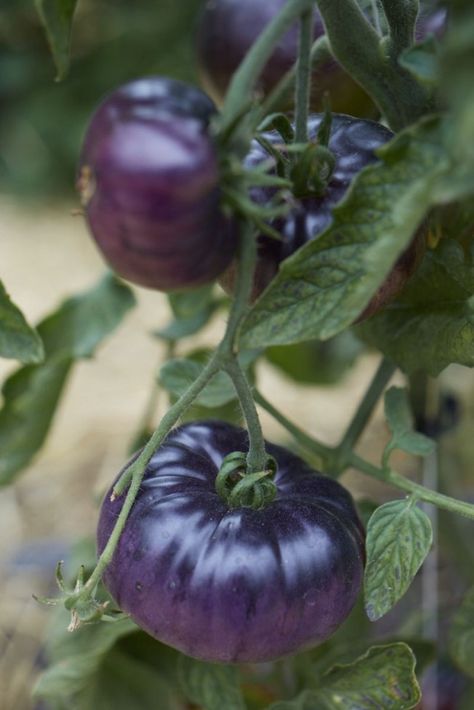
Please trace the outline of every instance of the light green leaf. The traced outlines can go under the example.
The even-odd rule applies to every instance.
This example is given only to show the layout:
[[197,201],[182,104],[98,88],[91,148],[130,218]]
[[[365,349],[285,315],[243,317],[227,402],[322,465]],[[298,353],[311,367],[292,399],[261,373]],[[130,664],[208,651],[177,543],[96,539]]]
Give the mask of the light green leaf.
[[14,372],[5,382],[2,390],[3,406],[0,412],[0,485],[7,485],[21,469],[25,467],[43,444],[48,431],[70,370],[76,359],[91,357],[97,347],[120,323],[135,301],[130,289],[108,274],[97,286],[81,295],[69,299],[54,313],[46,318],[38,327],[38,332],[44,344],[45,360],[41,365],[27,365]]
[[245,705],[239,685],[239,674],[236,666],[206,663],[182,655],[179,659],[178,669],[180,682],[183,692],[189,700],[206,710],[245,710]]
[[396,362],[398,366],[406,372],[421,370],[436,376],[451,363],[474,367],[474,253],[464,250],[456,241],[442,240],[435,250],[428,250],[419,269],[397,300],[357,329],[358,334]]
[[434,189],[441,176],[448,171],[449,161],[443,146],[445,129],[439,119],[431,117],[405,130],[379,151],[381,162],[367,167],[357,176],[343,201],[333,211],[333,223],[321,236],[305,245],[282,264],[279,273],[249,313],[243,327],[243,344],[249,347],[288,344],[311,339],[326,339],[342,330],[357,318],[386,277],[398,257],[408,245],[420,223],[436,198]]
[[465,673],[472,678],[474,678],[474,588],[471,588],[465,597],[461,605],[457,610],[454,615],[450,632],[449,645],[451,656],[463,671]]
[[213,294],[214,290],[213,285],[208,285],[195,290],[177,293],[169,294],[168,299],[175,319],[166,326],[155,333],[156,336],[168,341],[173,341],[193,335],[203,328],[209,321],[221,304],[220,300],[214,298]]
[[423,456],[427,456],[432,453],[435,447],[435,442],[426,436],[413,430],[413,418],[409,402],[407,388],[392,387],[385,394],[385,413],[389,427],[392,433],[392,438],[385,448],[384,457],[384,464],[387,465],[390,452],[395,449],[400,449],[414,455]]
[[44,356],[43,346],[37,332],[29,326],[20,310],[10,299],[1,281],[0,282],[0,357],[16,359],[26,363],[40,363]]
[[57,72],[57,81],[62,80],[68,72],[70,59],[70,47],[73,18],[77,3],[77,0],[35,0],[35,5],[45,29],[47,37],[56,66]]
[[431,523],[427,515],[415,505],[412,499],[388,502],[377,509],[370,518],[367,531],[366,545],[367,559],[364,586],[366,612],[371,621],[375,621],[385,615],[405,593],[428,553],[432,543],[432,532]]
[[402,67],[406,69],[417,79],[421,82],[430,85],[435,85],[438,79],[440,46],[437,39],[430,34],[424,41],[404,51],[399,58],[399,62]]
[[335,666],[320,682],[320,687],[316,690],[306,690],[294,700],[274,703],[266,710],[382,710],[409,710],[417,705],[421,696],[414,670],[416,662],[414,655],[410,648],[404,643],[395,643],[385,646],[374,646],[350,665]]

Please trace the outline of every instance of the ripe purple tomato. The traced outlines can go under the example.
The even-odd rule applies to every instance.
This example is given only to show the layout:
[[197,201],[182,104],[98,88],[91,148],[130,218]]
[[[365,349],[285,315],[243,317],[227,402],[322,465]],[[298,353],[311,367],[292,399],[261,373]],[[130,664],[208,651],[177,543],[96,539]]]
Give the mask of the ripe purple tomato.
[[[277,272],[280,263],[309,241],[317,238],[332,222],[332,208],[343,198],[355,176],[366,166],[379,160],[374,151],[389,140],[394,134],[388,129],[376,122],[340,114],[333,114],[328,146],[335,160],[335,167],[324,192],[321,196],[305,197],[297,201],[296,205],[285,217],[274,220],[271,225],[281,233],[283,239],[279,241],[263,235],[259,235],[259,255],[255,275],[253,298],[257,297],[268,285]],[[415,269],[422,251],[422,235],[415,237],[413,242],[399,258],[385,281],[373,297],[358,320],[367,318],[391,300],[401,289]],[[270,159],[270,155],[255,139],[245,160],[245,165],[250,168]],[[260,187],[252,190],[252,199],[261,204],[268,203],[274,193],[274,188]],[[227,291],[232,292],[236,272],[232,265],[221,277],[220,282]],[[309,140],[315,140],[323,115],[311,115],[308,122]],[[263,137],[274,145],[281,145],[282,140],[278,132],[266,132]]]
[[[208,0],[201,17],[197,35],[197,50],[200,74],[203,85],[217,103],[222,103],[232,76],[250,48],[265,27],[282,8],[288,0]],[[333,110],[363,116],[374,115],[374,108],[370,99],[360,86],[348,75],[336,61],[328,61],[313,71],[311,105],[313,110],[322,110],[322,95],[329,90]],[[268,94],[296,61],[298,48],[298,28],[296,22],[279,42],[263,71],[257,88],[264,94]],[[444,8],[433,10],[433,3],[425,2],[422,6],[415,37],[420,40],[432,33],[439,37],[443,34],[446,26],[447,12]],[[325,33],[324,26],[319,12],[314,9],[313,38],[317,39]],[[361,4],[367,16],[371,19],[371,2]]]
[[[265,662],[319,643],[333,634],[352,609],[360,589],[364,563],[364,533],[349,492],[332,479],[318,474],[299,458],[283,448],[269,444],[267,450],[277,461],[276,498],[261,510],[244,507],[231,509],[215,490],[216,475],[224,457],[232,452],[248,450],[247,432],[223,422],[209,421],[183,425],[173,431],[152,458],[112,560],[103,579],[116,602],[140,627],[159,640],[191,656],[215,662]],[[109,493],[102,504],[98,529],[98,550],[103,551],[124,500],[110,501]]]
[[215,109],[211,100],[199,90],[175,80],[156,77],[149,77],[126,84],[106,97],[93,115],[86,134],[80,159],[78,184],[90,229],[107,262],[119,275],[142,286],[167,291],[184,289],[210,282],[226,268],[235,253],[237,236],[220,210],[219,169],[215,146],[208,132],[209,121]]

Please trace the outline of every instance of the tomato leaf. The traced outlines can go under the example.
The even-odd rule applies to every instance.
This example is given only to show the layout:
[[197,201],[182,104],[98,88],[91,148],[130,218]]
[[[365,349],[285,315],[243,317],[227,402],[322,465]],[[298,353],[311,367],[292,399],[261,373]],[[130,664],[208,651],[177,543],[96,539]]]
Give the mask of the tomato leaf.
[[385,465],[387,465],[390,454],[394,449],[400,449],[409,453],[420,456],[426,456],[433,452],[436,443],[428,437],[414,430],[413,425],[413,419],[409,403],[407,388],[391,387],[385,394],[385,413],[392,436],[385,448],[383,459]]
[[449,646],[451,655],[462,671],[472,678],[474,678],[474,588],[471,588],[465,597],[461,605],[457,610],[454,615],[450,631]]
[[178,662],[178,669],[180,684],[184,693],[189,700],[206,710],[245,710],[245,705],[239,685],[239,674],[237,668],[233,666],[212,664],[203,662],[181,655]]
[[[180,358],[172,359],[165,363],[160,370],[160,382],[166,390],[178,398],[199,375],[205,365],[202,358],[196,353],[196,357]],[[202,392],[196,399],[194,404],[209,408],[217,408],[236,400],[237,396],[232,382],[227,373],[222,371],[217,373]],[[239,356],[239,361],[244,369],[248,369],[259,354],[259,351],[244,351]]]
[[428,251],[419,269],[397,300],[356,330],[362,337],[392,359],[406,372],[421,370],[435,376],[451,363],[474,367],[474,248],[467,252],[456,241],[442,240],[436,249]]
[[415,707],[420,699],[421,695],[414,671],[416,660],[412,650],[405,643],[394,643],[389,645],[373,647],[351,664],[336,666],[321,679],[317,690],[306,690],[294,700],[274,703],[267,710],[333,710],[375,710],[381,708],[389,708],[393,710],[408,710]]
[[420,82],[430,85],[435,85],[438,79],[440,46],[436,38],[432,35],[428,35],[424,41],[408,49],[403,51],[398,61],[402,67],[406,69]]
[[169,294],[168,299],[174,318],[169,324],[155,333],[156,336],[167,341],[173,341],[193,335],[204,327],[221,304],[220,301],[213,297],[213,285],[207,286],[187,292]]
[[367,531],[366,545],[367,559],[364,582],[365,606],[369,620],[375,621],[385,615],[405,593],[428,553],[432,543],[432,530],[431,523],[427,515],[415,505],[413,499],[390,501],[377,509],[370,518]]
[[77,0],[35,0],[35,5],[45,29],[47,37],[56,66],[57,72],[56,80],[59,81],[65,77],[69,69],[70,57],[70,47],[73,18],[77,3]]
[[250,311],[243,326],[243,343],[250,347],[293,343],[310,339],[326,339],[342,330],[357,318],[386,277],[397,258],[407,246],[420,223],[435,199],[434,188],[437,182],[448,170],[449,163],[444,146],[444,129],[438,118],[431,117],[407,129],[378,151],[381,161],[362,170],[352,184],[345,198],[333,211],[333,223],[318,239],[311,241],[282,263],[279,273]]
[[42,342],[37,332],[31,327],[28,324],[19,308],[11,301],[1,281],[0,282],[0,357],[16,359],[26,363],[40,363],[44,356],[44,352]]
[[69,299],[54,313],[42,321],[38,327],[38,332],[44,344],[46,358],[42,364],[24,366],[13,373],[5,382],[2,390],[3,406],[0,412],[0,485],[7,485],[21,469],[25,467],[43,444],[48,431],[70,370],[75,360],[92,356],[96,348],[120,323],[135,301],[131,290],[112,276],[108,275],[91,290]]

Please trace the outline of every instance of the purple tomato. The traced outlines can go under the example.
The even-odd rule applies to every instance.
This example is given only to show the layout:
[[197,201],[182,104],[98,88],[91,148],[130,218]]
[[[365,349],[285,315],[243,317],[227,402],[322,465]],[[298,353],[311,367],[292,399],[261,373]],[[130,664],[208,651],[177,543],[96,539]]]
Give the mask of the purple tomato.
[[[276,274],[280,263],[309,241],[317,238],[331,224],[333,207],[343,199],[352,181],[362,169],[378,160],[374,151],[393,137],[391,130],[376,122],[340,114],[333,114],[328,146],[335,160],[334,169],[322,196],[304,197],[296,201],[295,207],[285,217],[274,220],[271,225],[283,236],[281,241],[262,235],[259,236],[259,255],[256,269],[253,295],[254,299],[265,289]],[[399,258],[386,280],[370,301],[360,318],[367,318],[381,308],[399,292],[417,266],[422,249],[422,236],[415,238],[412,244]],[[270,155],[255,139],[245,160],[246,167],[251,168],[269,159]],[[259,204],[268,204],[274,193],[274,188],[260,187],[252,190],[252,198]],[[308,122],[309,139],[315,141],[323,115],[311,115]],[[232,265],[219,281],[227,291],[232,292],[235,278],[235,269]],[[282,139],[276,131],[263,134],[265,139],[275,146],[281,145]]]
[[212,101],[200,90],[178,81],[156,77],[149,77],[126,84],[107,96],[93,115],[86,134],[80,159],[78,186],[81,194],[90,231],[108,263],[119,275],[142,286],[167,291],[178,290],[197,286],[211,281],[224,270],[234,255],[236,247],[236,234],[220,210],[219,170],[216,149],[208,130],[209,121],[215,110]]
[[[359,593],[364,567],[364,532],[348,492],[337,482],[314,471],[302,460],[282,447],[267,444],[267,451],[278,461],[275,479],[277,497],[265,507],[257,510],[247,507],[230,508],[215,490],[216,477],[224,457],[234,451],[248,451],[248,434],[243,430],[223,422],[209,421],[182,425],[173,431],[152,458],[112,560],[103,579],[120,608],[151,635],[193,657],[216,662],[258,662],[272,660],[327,640],[348,615]],[[101,553],[111,533],[123,503],[123,497],[111,503],[109,491],[102,505],[98,529],[98,548]]]

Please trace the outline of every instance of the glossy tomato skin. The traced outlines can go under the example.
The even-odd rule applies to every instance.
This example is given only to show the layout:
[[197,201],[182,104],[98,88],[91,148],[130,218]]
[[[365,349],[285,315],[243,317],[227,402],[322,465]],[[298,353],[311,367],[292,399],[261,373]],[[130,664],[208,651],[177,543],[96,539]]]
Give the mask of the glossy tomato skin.
[[[376,150],[393,137],[392,132],[379,123],[342,114],[333,114],[328,146],[335,160],[335,166],[330,179],[322,196],[301,198],[287,216],[275,220],[271,223],[282,235],[281,242],[263,235],[259,235],[259,256],[255,273],[253,297],[258,297],[276,274],[280,263],[309,241],[317,238],[332,222],[332,209],[345,195],[352,181],[362,169],[378,160]],[[377,311],[399,292],[416,267],[423,250],[423,234],[419,234],[399,258],[386,280],[370,301],[360,318],[365,319]],[[250,168],[270,159],[270,155],[255,139],[245,160],[245,165]],[[252,197],[259,204],[267,204],[274,193],[274,188],[253,188]],[[317,114],[309,116],[308,131],[310,140],[315,140],[323,116]],[[235,278],[235,271],[232,265],[219,281],[227,291],[232,292]],[[268,132],[263,135],[273,146],[283,143],[277,132]]]
[[[271,660],[323,641],[335,631],[352,609],[361,585],[364,562],[364,533],[349,493],[336,481],[318,474],[296,456],[281,447],[268,444],[267,450],[278,462],[276,499],[260,511],[242,507],[231,510],[215,491],[215,479],[222,460],[230,452],[248,450],[248,433],[225,422],[209,421],[182,425],[173,431],[151,461],[104,581],[118,605],[151,635],[193,657],[216,662],[258,662]],[[121,500],[110,502],[108,493],[102,505],[98,529],[98,552],[104,548],[121,507]]]
[[[283,7],[287,0],[208,0],[202,13],[196,39],[199,70],[202,83],[206,90],[218,104],[222,103],[233,74],[248,51],[264,28]],[[363,115],[374,113],[372,103],[361,87],[352,80],[334,60],[329,60],[313,72],[311,105],[313,110],[321,110],[324,91],[330,91],[331,107],[336,111],[349,111]],[[281,39],[263,70],[256,86],[266,96],[296,61],[298,46],[298,26],[296,22]],[[319,12],[315,9],[313,25],[313,39],[317,39],[324,34],[324,26]]]
[[225,269],[236,250],[236,234],[220,210],[219,170],[216,149],[208,131],[209,121],[215,110],[212,101],[201,91],[178,81],[150,76],[124,85],[105,98],[92,117],[85,138],[80,159],[78,186],[81,192],[90,231],[108,263],[118,274],[135,283],[150,288],[168,291],[194,287],[212,280]]

